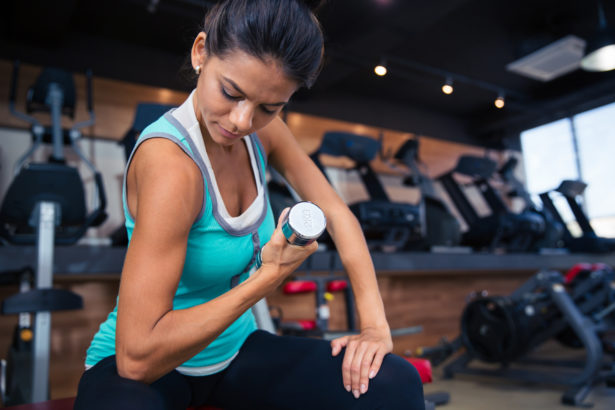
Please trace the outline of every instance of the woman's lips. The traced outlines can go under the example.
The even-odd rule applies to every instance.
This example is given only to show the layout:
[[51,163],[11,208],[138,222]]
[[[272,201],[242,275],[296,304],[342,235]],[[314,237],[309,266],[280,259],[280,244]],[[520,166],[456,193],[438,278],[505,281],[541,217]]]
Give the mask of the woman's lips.
[[236,139],[241,137],[243,135],[239,134],[235,134],[229,131],[222,127],[223,126],[218,125],[218,127],[220,131],[221,134],[226,137],[232,139]]

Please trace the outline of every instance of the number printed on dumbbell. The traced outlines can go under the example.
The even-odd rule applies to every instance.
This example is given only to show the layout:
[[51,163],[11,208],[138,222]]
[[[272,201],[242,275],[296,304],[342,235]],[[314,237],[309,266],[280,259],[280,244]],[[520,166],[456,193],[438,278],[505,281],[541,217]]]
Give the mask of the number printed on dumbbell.
[[303,219],[304,227],[309,230],[313,230],[313,226],[312,213],[310,209],[303,209]]

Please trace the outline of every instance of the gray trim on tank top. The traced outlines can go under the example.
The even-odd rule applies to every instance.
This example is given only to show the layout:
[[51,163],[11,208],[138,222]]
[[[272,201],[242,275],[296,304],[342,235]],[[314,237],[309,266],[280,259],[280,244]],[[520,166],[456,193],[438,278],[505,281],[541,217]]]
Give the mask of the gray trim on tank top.
[[[267,168],[267,159],[264,148],[261,142],[256,133],[253,133],[248,136],[252,142],[254,155],[257,162],[258,166],[257,166],[261,181],[262,186],[264,191],[265,213],[267,213],[268,201],[268,191],[266,183],[266,176],[263,170]],[[262,156],[264,164],[262,169],[261,167],[260,160],[258,154],[259,151],[261,156]]]
[[[218,202],[212,182],[212,177],[209,173],[207,168],[201,156],[196,154],[198,151],[189,133],[185,128],[171,113],[176,109],[173,109],[164,114],[164,118],[172,124],[185,138],[195,155],[191,157],[199,166],[204,172],[207,183],[207,187],[212,203],[212,212],[219,225],[229,234],[235,236],[244,236],[259,228],[267,213],[267,200],[265,180],[256,151],[257,147],[253,145],[253,152],[255,156],[258,172],[264,192],[263,199],[263,208],[259,217],[254,223],[242,229],[238,230],[229,225],[225,219],[220,214],[218,208]],[[250,134],[251,139],[254,134]],[[264,156],[264,150],[262,155]]]
[[250,139],[250,142],[252,142],[252,151],[254,151],[254,159],[256,159],[257,166],[258,170],[258,174],[261,180],[261,184],[263,185],[263,189],[265,189],[265,197],[267,196],[267,191],[265,188],[266,186],[265,184],[267,179],[263,172],[263,169],[261,169],[259,156],[257,155],[259,151],[263,158],[264,163],[262,167],[267,168],[267,158],[265,155],[265,149],[261,143],[261,141],[258,137],[254,131],[253,133],[249,135]]
[[[123,195],[126,200],[126,211],[131,218],[135,221],[134,217],[129,210],[126,195],[127,172],[137,148],[144,142],[150,139],[157,138],[162,138],[170,140],[180,147],[188,156],[194,160],[193,155],[177,137],[168,133],[156,131],[140,137],[132,151],[124,171],[123,190]],[[204,196],[201,209],[195,220],[195,222],[201,218],[204,212],[206,203]],[[204,167],[202,167],[195,161],[200,170],[203,177],[206,175]]]

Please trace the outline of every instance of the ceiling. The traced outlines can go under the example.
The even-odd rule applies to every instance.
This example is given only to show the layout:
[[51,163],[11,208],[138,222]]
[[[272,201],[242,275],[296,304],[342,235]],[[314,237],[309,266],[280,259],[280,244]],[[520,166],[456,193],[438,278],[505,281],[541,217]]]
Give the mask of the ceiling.
[[[550,43],[571,34],[586,40],[592,36],[598,25],[597,5],[594,0],[329,0],[318,12],[326,37],[326,62],[318,81],[312,89],[298,92],[289,106],[291,110],[492,147],[515,146],[519,131],[552,120],[615,101],[615,72],[591,73],[578,69],[546,83],[506,71],[506,65]],[[182,79],[179,68],[185,60],[194,36],[198,31],[205,9],[214,2],[194,0],[107,0],[103,2],[80,0],[13,0],[0,5],[2,31],[0,57],[42,65],[52,65],[76,71],[92,68],[95,75],[187,91],[191,85]],[[615,26],[615,0],[602,0],[607,22]],[[390,72],[384,77],[374,76],[373,66],[385,57]],[[439,90],[445,79],[444,73],[453,77],[455,90],[450,96]],[[505,94],[506,106],[499,110],[492,105],[499,91]]]

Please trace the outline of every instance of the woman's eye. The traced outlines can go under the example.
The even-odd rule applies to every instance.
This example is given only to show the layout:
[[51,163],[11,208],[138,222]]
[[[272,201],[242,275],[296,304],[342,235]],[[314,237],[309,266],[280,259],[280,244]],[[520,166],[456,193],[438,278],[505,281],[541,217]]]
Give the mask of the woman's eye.
[[242,96],[234,96],[230,94],[223,88],[222,86],[221,91],[224,97],[232,101],[236,101],[242,98],[240,97]]
[[[242,99],[243,97],[241,96],[230,95],[229,91],[228,93],[224,87],[221,87],[221,92],[223,96],[227,99],[231,101],[238,101]],[[275,114],[277,110],[276,109],[272,110],[265,107],[266,106],[260,106],[261,109],[265,114],[270,115]]]
[[271,110],[264,107],[261,107],[262,111],[267,114],[273,114],[277,111],[275,110]]

